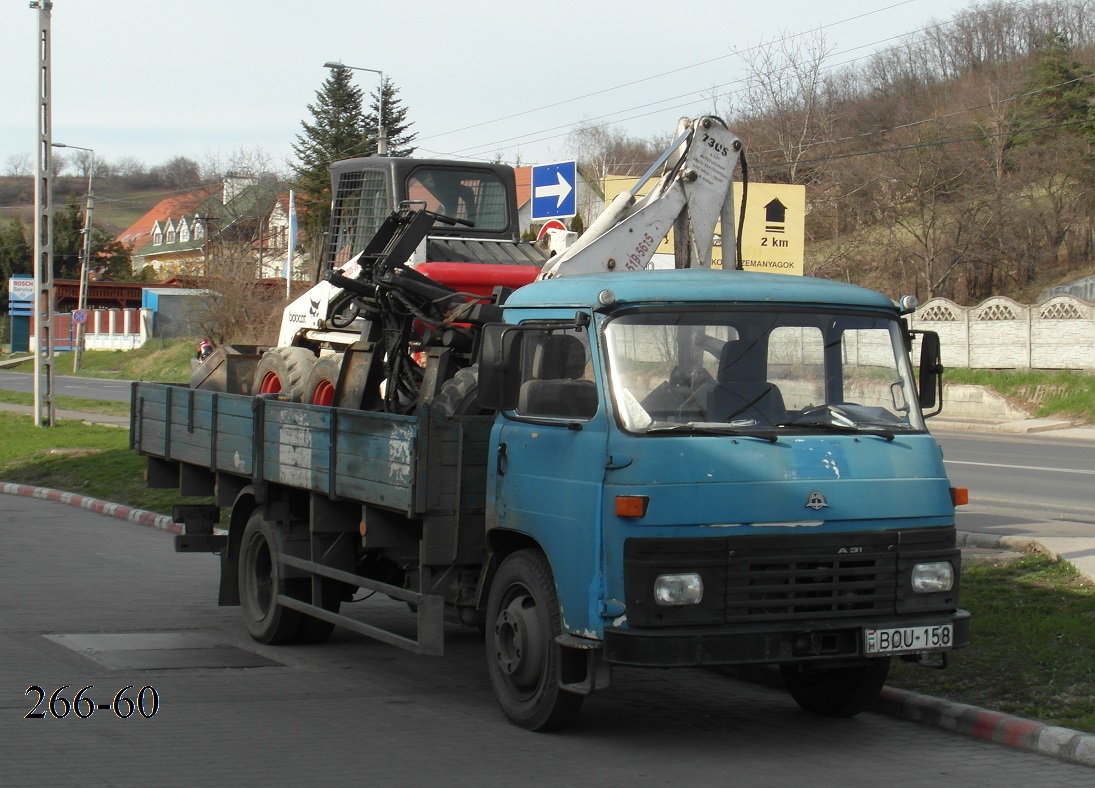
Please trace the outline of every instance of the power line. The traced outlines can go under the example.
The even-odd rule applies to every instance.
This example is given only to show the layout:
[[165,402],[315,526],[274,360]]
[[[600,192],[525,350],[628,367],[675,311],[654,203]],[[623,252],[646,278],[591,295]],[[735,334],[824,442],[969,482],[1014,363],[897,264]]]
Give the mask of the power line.
[[785,36],[767,44],[760,44],[738,52],[732,52],[650,76],[641,78],[567,99],[504,116],[421,138],[420,141],[432,139],[516,118],[568,104],[685,71],[768,46],[786,41],[889,10],[914,2],[916,0],[903,0],[889,6],[817,27],[812,30]]
[[[473,128],[568,103],[706,64],[737,54],[742,54],[798,38],[875,13],[891,9],[907,3],[899,3],[878,10],[791,35],[733,53],[714,58],[657,75],[563,101],[533,110],[529,110],[464,128]],[[465,156],[471,158],[517,144],[533,145],[565,137],[574,126],[560,125],[453,151],[443,152],[423,147],[422,150],[438,156]],[[684,103],[618,118],[621,114],[692,96],[700,96],[706,92],[745,82],[747,78],[740,78],[723,84],[685,93],[672,97],[596,116],[593,120],[615,118],[590,127],[597,128],[650,116],[673,109],[683,109],[693,105]],[[830,57],[843,55],[891,41],[907,42],[930,31],[953,25],[971,18],[982,9],[976,8],[966,13],[958,15],[947,21],[930,24],[909,32],[889,37],[834,53]],[[872,51],[860,56],[827,66],[823,69],[829,72],[852,65],[860,61],[894,51],[907,44],[897,44],[887,48]],[[1025,0],[1015,0],[994,6],[1001,8],[1025,5]],[[738,91],[728,91],[713,95],[714,100],[730,98]],[[566,127],[568,132],[541,136],[535,136],[558,130]],[[428,136],[420,139],[430,139],[444,134]]]

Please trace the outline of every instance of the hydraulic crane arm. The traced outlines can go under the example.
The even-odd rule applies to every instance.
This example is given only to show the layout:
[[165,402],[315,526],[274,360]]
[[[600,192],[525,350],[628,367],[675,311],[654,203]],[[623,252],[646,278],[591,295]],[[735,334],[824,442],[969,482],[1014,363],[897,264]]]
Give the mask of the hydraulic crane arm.
[[[675,229],[676,268],[710,267],[716,224],[721,220],[722,231],[723,269],[734,270],[738,265],[734,211],[733,176],[740,159],[744,162],[741,142],[718,117],[706,116],[694,120],[683,118],[678,125],[678,135],[669,149],[631,191],[620,194],[571,247],[545,264],[541,279],[605,271],[632,271],[646,268],[658,246],[671,229]],[[664,164],[664,173],[653,189],[643,198],[636,199],[635,193]]]

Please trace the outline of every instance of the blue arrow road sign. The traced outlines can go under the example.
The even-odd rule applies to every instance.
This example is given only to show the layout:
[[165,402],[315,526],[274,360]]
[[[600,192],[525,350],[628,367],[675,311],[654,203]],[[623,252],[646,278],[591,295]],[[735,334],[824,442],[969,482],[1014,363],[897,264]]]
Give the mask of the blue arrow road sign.
[[572,217],[576,215],[576,163],[571,161],[532,167],[532,202],[531,219],[534,221],[547,219]]

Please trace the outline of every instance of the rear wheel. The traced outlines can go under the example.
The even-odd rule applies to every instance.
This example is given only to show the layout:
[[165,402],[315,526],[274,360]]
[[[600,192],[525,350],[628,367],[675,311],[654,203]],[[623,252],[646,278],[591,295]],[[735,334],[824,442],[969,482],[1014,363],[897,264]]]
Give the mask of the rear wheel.
[[339,353],[319,359],[312,366],[303,389],[303,401],[307,403],[329,407],[334,405],[337,386],[343,360],[343,354]]
[[788,690],[800,707],[808,712],[831,717],[851,717],[869,708],[874,702],[884,686],[890,664],[890,658],[871,659],[862,665],[814,670],[796,665],[782,665],[781,671]]
[[276,600],[278,593],[286,593],[291,581],[284,579],[278,557],[283,551],[284,537],[279,528],[268,520],[265,508],[260,507],[251,515],[241,540],[238,569],[238,578],[241,606],[246,627],[254,640],[273,645],[289,643],[296,639],[301,624],[302,614],[278,604]]
[[316,361],[315,355],[305,348],[291,347],[283,347],[270,350],[264,353],[257,366],[253,386],[253,394],[287,394],[291,401],[301,401],[309,374]]
[[536,549],[525,549],[511,554],[501,564],[490,589],[487,612],[486,658],[491,681],[500,706],[509,720],[518,726],[536,731],[556,730],[567,724],[580,710],[584,696],[561,690],[562,650],[554,640],[561,630],[559,609],[551,570],[544,555]]

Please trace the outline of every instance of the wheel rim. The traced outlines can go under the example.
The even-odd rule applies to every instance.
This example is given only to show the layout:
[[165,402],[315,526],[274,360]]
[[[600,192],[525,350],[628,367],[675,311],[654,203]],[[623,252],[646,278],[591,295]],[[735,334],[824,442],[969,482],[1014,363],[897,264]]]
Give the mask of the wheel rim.
[[263,620],[269,613],[273,604],[274,592],[273,563],[269,545],[261,534],[254,534],[247,553],[247,585],[248,599],[257,620]]
[[494,625],[497,663],[502,677],[517,695],[530,696],[535,692],[540,683],[545,662],[544,623],[534,599],[527,589],[520,585],[508,590]]
[[263,377],[260,384],[260,394],[275,394],[282,392],[282,385],[279,376],[274,372],[267,372]]
[[311,397],[311,404],[329,407],[333,404],[335,395],[335,386],[329,381],[323,380],[316,385]]

